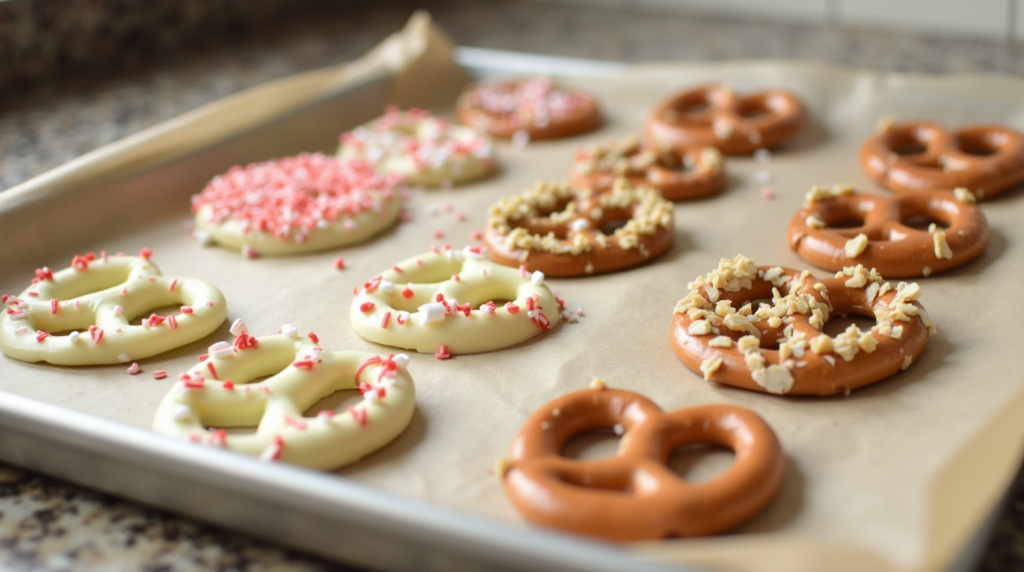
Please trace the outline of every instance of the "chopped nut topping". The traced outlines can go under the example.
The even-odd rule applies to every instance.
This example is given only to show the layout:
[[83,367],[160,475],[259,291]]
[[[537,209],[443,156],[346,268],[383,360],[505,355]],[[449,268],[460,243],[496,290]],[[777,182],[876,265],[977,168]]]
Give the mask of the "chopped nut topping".
[[709,341],[708,345],[712,347],[723,348],[728,348],[732,347],[733,343],[732,339],[727,336],[718,336]]
[[901,365],[901,370],[905,370],[911,366],[913,360],[910,355],[906,355]]
[[964,204],[969,204],[976,203],[976,197],[966,188],[962,187],[958,187],[953,190],[953,193],[957,201]]
[[835,184],[831,186],[824,186],[814,185],[805,197],[805,201],[809,203],[825,201],[837,196],[845,194],[851,194],[855,192],[855,188],[851,185],[847,184]]
[[814,229],[818,229],[825,228],[826,224],[821,219],[816,216],[812,214],[807,216],[805,220],[805,224],[810,228]]
[[935,256],[940,259],[951,259],[953,255],[952,251],[947,242],[945,232],[943,231],[936,231],[933,235],[934,248]]
[[894,117],[887,115],[881,117],[878,121],[876,125],[876,131],[879,133],[884,133],[891,129],[895,123]]
[[845,253],[848,258],[855,258],[864,252],[868,243],[868,237],[863,232],[845,243]]
[[711,332],[711,323],[707,320],[698,320],[691,323],[688,328],[688,332],[692,335],[709,335]]
[[709,380],[711,375],[720,368],[723,362],[721,358],[709,358],[704,360],[703,360],[700,366],[700,371],[702,372],[704,380]]
[[590,388],[596,390],[603,390],[607,388],[607,384],[602,378],[598,377],[594,377],[590,384]]

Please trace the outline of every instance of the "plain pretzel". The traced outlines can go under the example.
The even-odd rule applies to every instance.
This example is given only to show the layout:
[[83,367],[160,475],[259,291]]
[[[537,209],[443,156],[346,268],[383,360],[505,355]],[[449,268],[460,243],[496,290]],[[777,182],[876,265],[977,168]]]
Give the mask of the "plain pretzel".
[[[163,276],[144,248],[144,256],[113,256],[88,254],[74,257],[71,267],[55,272],[46,267],[37,270],[33,284],[17,296],[4,296],[5,311],[0,338],[0,349],[10,357],[29,362],[43,361],[60,365],[115,364],[146,358],[201,339],[216,330],[226,318],[226,303],[220,291],[213,285],[198,279]],[[145,314],[170,305],[181,305],[179,312],[165,316]],[[133,325],[129,322],[141,317],[141,323]]]
[[656,106],[646,124],[646,134],[649,141],[673,146],[681,149],[712,146],[729,155],[747,155],[759,149],[774,149],[801,133],[807,123],[807,115],[803,103],[795,94],[781,90],[767,90],[740,96],[728,85],[706,85],[682,92],[663,101]]
[[[608,540],[628,541],[708,535],[726,531],[760,512],[775,497],[784,479],[785,459],[776,435],[760,417],[748,409],[722,404],[706,405],[665,412],[644,396],[622,390],[599,387],[563,395],[544,405],[527,420],[514,440],[503,477],[507,494],[525,518],[533,523]],[[674,449],[693,444],[712,444],[734,450],[735,460],[727,472],[700,484],[683,480],[665,465]],[[583,461],[559,456],[560,449],[572,437],[594,429],[614,429],[622,435],[617,455],[606,459]]]
[[[159,433],[204,444],[221,447],[270,461],[281,461],[327,471],[353,462],[388,444],[407,427],[415,408],[415,387],[407,371],[408,355],[379,355],[365,352],[324,350],[313,336],[301,337],[293,326],[284,326],[279,334],[253,338],[243,328],[232,344],[224,342],[211,346],[209,355],[181,376],[157,408],[153,428]],[[303,414],[320,399],[342,390],[359,390],[362,400],[341,413],[326,409],[310,417]],[[229,428],[256,428],[251,434],[228,432]]]
[[933,122],[914,121],[899,124],[884,122],[878,132],[863,143],[860,153],[860,165],[869,177],[888,189],[898,192],[915,192],[941,189],[948,191],[961,187],[967,189],[981,200],[1004,192],[1024,180],[1024,136],[1008,127],[997,125],[972,125],[951,131]]

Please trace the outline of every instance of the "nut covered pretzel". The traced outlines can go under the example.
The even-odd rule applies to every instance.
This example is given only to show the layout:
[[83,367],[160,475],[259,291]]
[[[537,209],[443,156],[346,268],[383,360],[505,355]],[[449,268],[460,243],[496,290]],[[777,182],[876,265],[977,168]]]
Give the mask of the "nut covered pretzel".
[[658,189],[664,198],[674,201],[698,198],[717,193],[724,187],[726,180],[720,152],[713,147],[686,150],[681,152],[669,146],[643,144],[636,138],[631,136],[584,147],[577,151],[570,184],[577,188],[588,188],[598,191],[610,189],[617,178],[624,178],[632,185],[646,185]]
[[380,172],[400,175],[414,185],[438,186],[447,183],[458,184],[483,177],[493,172],[496,167],[494,148],[490,140],[473,128],[453,125],[446,119],[432,116],[429,111],[418,109],[400,112],[397,107],[389,106],[383,117],[341,135],[338,158],[366,160],[375,165]]
[[865,141],[860,152],[860,163],[866,174],[880,184],[896,192],[913,192],[940,189],[949,191],[959,187],[966,188],[980,199],[994,196],[1024,181],[1024,136],[1008,127],[993,125],[974,125],[951,131],[935,123],[918,121],[897,124],[883,120],[877,133]]
[[[723,259],[717,269],[689,284],[690,293],[677,304],[671,327],[670,338],[674,353],[691,369],[702,374],[705,380],[777,395],[833,395],[880,381],[910,366],[923,351],[935,326],[917,300],[921,291],[916,283],[902,283],[894,287],[875,272],[860,265],[843,269],[831,278],[817,280],[808,273],[779,267],[759,267],[749,258],[741,256],[734,259]],[[873,317],[877,323],[866,332],[853,324],[834,338],[823,332],[825,323],[837,313]],[[752,302],[762,299],[772,300],[754,308]]]
[[[857,193],[850,186],[815,187],[808,193],[806,202],[789,223],[788,240],[790,248],[812,264],[833,271],[857,264],[874,269],[884,276],[895,278],[926,276],[962,265],[980,255],[988,242],[989,230],[987,220],[971,194],[964,189],[957,189],[955,194],[942,191],[925,191],[886,197]],[[933,222],[926,231],[908,226],[907,221],[915,219],[941,222],[946,227],[941,229]]]
[[799,134],[807,124],[807,115],[802,102],[796,95],[784,90],[768,90],[740,96],[728,85],[707,85],[688,90],[668,98],[656,106],[646,125],[646,134],[649,141],[681,148],[713,146],[728,155],[750,154],[759,149],[775,148]]
[[531,139],[549,139],[566,137],[593,130],[600,126],[603,120],[596,101],[591,95],[579,90],[561,88],[545,76],[523,79],[507,80],[478,84],[471,87],[459,97],[456,110],[458,121],[462,124],[477,128],[495,137],[509,139],[521,132]]
[[[773,430],[758,416],[748,409],[722,404],[706,405],[665,412],[649,399],[630,391],[605,389],[598,379],[595,388],[562,395],[543,406],[528,419],[513,441],[510,460],[505,463],[503,476],[506,493],[525,518],[533,523],[614,541],[627,541],[708,535],[726,531],[762,511],[779,491],[785,474],[785,458]],[[729,470],[711,480],[698,483],[686,482],[665,465],[674,449],[694,444],[710,444],[733,449],[736,458]],[[613,429],[622,434],[617,455],[604,459],[584,461],[558,456],[562,446],[571,438],[586,431],[604,428]]]
[[[149,249],[143,249],[142,256],[96,256],[92,253],[73,258],[71,267],[55,272],[46,267],[37,270],[31,286],[17,296],[4,295],[5,312],[0,333],[0,350],[9,357],[28,362],[45,362],[61,365],[115,364],[146,358],[201,339],[216,330],[225,320],[226,304],[221,292],[214,286],[200,279],[163,276],[149,257]],[[148,313],[169,306],[180,306],[179,312],[164,316]],[[142,323],[130,324],[140,318]]]
[[[511,266],[523,265],[531,271],[538,270],[548,276],[559,277],[591,275],[622,270],[642,264],[666,252],[674,241],[673,208],[655,189],[648,187],[632,187],[623,179],[618,179],[609,192],[595,192],[588,189],[577,190],[564,183],[538,183],[518,195],[503,198],[490,209],[484,238],[490,249],[490,257],[497,262]],[[622,220],[625,224],[611,231],[609,227]]]
[[339,160],[331,156],[315,153],[235,167],[216,177],[191,201],[195,219],[195,234],[201,243],[212,242],[239,249],[248,257],[265,254],[284,255],[324,250],[362,242],[394,224],[401,213],[402,203],[399,193],[403,178],[397,175],[379,175],[369,162],[356,160]]
[[486,259],[486,248],[468,247],[461,251],[448,248],[423,254],[400,262],[356,289],[350,313],[353,329],[363,338],[376,343],[427,353],[435,353],[441,359],[454,354],[480,353],[504,348],[527,340],[557,325],[561,319],[561,304],[544,283],[544,274],[537,272],[531,273],[498,265]]
[[[403,354],[384,356],[361,351],[325,351],[312,335],[301,338],[293,326],[284,326],[279,334],[254,338],[242,328],[233,343],[221,342],[211,347],[209,355],[181,376],[157,408],[152,428],[159,433],[237,451],[269,461],[281,461],[326,470],[352,463],[389,443],[406,429],[415,409],[415,388],[407,371],[408,357]],[[323,398],[342,390],[359,390],[363,399],[343,412],[325,410],[307,418],[303,413]],[[224,429],[254,427],[254,434],[231,433]]]

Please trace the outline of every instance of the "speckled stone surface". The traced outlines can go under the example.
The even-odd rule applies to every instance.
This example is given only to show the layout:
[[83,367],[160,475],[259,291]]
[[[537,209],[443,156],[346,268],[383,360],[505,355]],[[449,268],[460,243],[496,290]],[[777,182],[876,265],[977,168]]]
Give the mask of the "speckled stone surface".
[[[30,10],[27,4],[88,7],[95,21],[84,29],[108,31],[64,38],[82,51],[103,36],[106,43],[121,41],[116,29],[144,30],[144,23],[118,24],[118,1],[11,0],[0,3],[0,67],[0,83],[19,74],[18,89],[0,89],[0,189],[9,188],[89,151],[224,96],[272,79],[354,58],[397,29],[419,5],[404,1],[314,3],[315,17],[290,16],[268,0],[254,14],[274,17],[244,17],[238,26],[230,9],[211,16],[185,10],[176,22],[186,33],[165,33],[158,42],[149,39],[142,60],[129,53],[124,61],[106,44],[96,50],[110,65],[94,65],[88,57],[65,66],[58,60],[39,60],[33,72],[14,72],[5,50],[16,44],[30,53],[35,40],[23,34],[47,33],[60,40],[62,27],[52,24],[69,14],[51,15],[49,31],[25,29],[29,17],[13,18],[11,10]],[[544,3],[504,1],[474,3],[443,0],[427,3],[441,27],[461,45],[630,62],[662,60],[798,59],[901,72],[1024,74],[1024,47],[978,41],[928,38],[911,35],[689,18],[680,16],[597,9],[587,11]],[[346,569],[257,540],[135,505],[0,463],[0,570],[252,570],[320,571]],[[1020,476],[983,559],[980,570],[1024,570],[1024,480]],[[68,51],[59,45],[48,45],[45,58]],[[205,33],[225,33],[225,38],[196,41]],[[59,70],[61,75],[48,79],[47,70]],[[176,0],[190,6],[201,3]]]

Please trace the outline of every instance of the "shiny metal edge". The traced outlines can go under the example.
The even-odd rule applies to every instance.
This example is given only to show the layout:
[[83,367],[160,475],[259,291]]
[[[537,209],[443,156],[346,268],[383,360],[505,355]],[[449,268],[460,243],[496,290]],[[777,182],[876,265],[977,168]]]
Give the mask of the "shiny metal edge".
[[552,75],[567,77],[583,77],[610,76],[629,69],[630,64],[598,60],[540,55],[472,47],[457,47],[454,51],[454,57],[457,63],[480,76],[490,76],[499,73],[509,74]]

